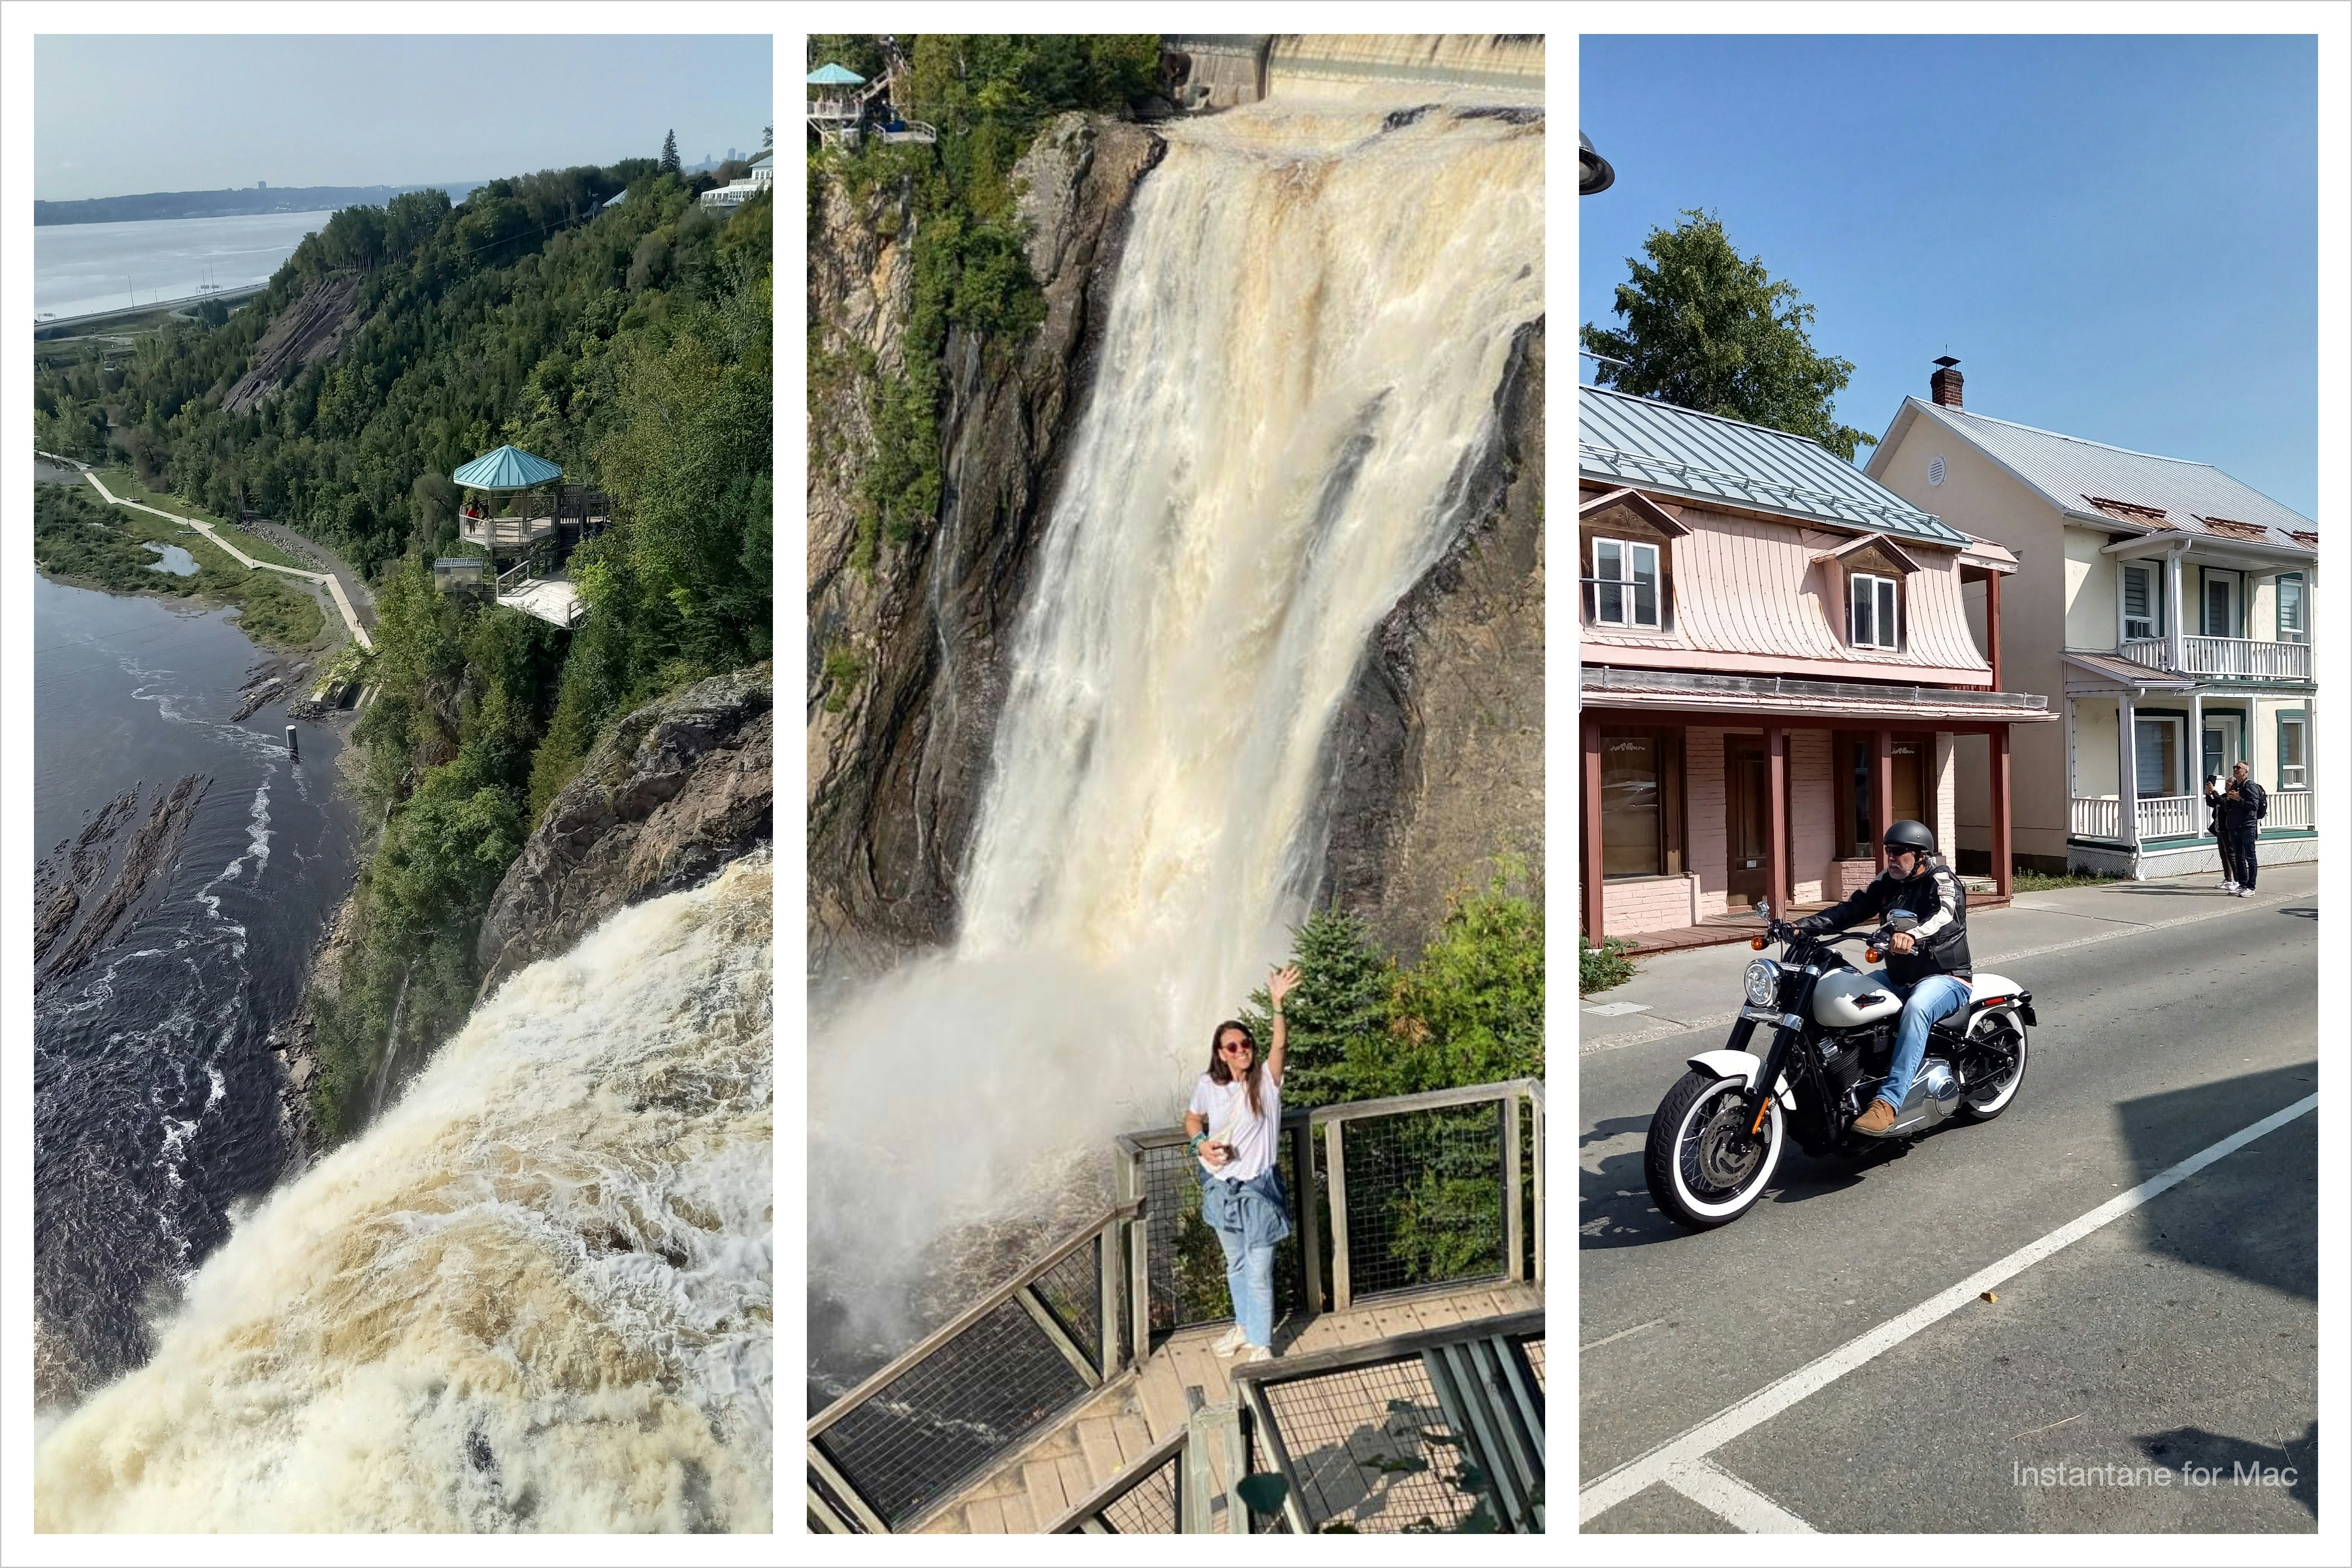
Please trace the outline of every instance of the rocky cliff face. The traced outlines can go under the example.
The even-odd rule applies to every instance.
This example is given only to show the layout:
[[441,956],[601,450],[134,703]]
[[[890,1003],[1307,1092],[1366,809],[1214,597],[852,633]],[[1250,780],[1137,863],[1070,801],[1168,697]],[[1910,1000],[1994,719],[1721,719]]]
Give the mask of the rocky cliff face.
[[1453,889],[1485,879],[1484,862],[1506,847],[1524,858],[1540,886],[1544,847],[1543,322],[1522,334],[1496,400],[1497,439],[1472,482],[1471,524],[1456,545],[1381,623],[1330,743],[1331,811],[1321,888],[1315,901],[1364,915],[1377,942],[1407,957],[1435,931]]
[[304,367],[334,354],[355,334],[359,325],[358,298],[362,280],[353,276],[318,283],[282,312],[256,344],[247,371],[226,395],[223,405],[228,413],[242,414],[259,406]]
[[772,669],[764,665],[709,679],[630,714],[592,753],[576,778],[556,797],[499,886],[478,932],[477,954],[485,970],[484,990],[524,964],[566,949],[617,909],[697,883],[726,863],[772,840],[773,722]]
[[[1009,346],[953,331],[947,342],[942,500],[937,523],[902,546],[884,546],[869,571],[857,564],[855,485],[874,444],[855,384],[812,401],[810,504],[809,923],[812,969],[835,976],[875,971],[908,948],[945,942],[955,930],[957,873],[980,801],[1003,685],[1000,668],[1066,429],[1081,397],[1130,196],[1163,149],[1141,126],[1071,113],[1050,125],[1015,169],[1030,267],[1044,289],[1047,318],[1023,343]],[[859,198],[829,185],[811,223],[810,306],[815,351],[834,363],[870,361],[878,374],[897,369],[912,284],[910,250],[916,219],[903,194],[885,189]]]

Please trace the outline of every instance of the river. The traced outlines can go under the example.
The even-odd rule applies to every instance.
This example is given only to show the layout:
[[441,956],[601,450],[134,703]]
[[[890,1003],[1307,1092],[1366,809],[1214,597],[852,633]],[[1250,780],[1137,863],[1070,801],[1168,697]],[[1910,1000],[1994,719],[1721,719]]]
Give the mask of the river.
[[36,855],[49,856],[123,791],[142,788],[126,837],[173,781],[192,773],[210,779],[151,898],[137,905],[121,934],[59,982],[41,984],[35,997],[35,1296],[43,1384],[51,1401],[92,1388],[145,1358],[151,1318],[228,1232],[232,1209],[268,1190],[289,1158],[268,1034],[297,1001],[312,946],[350,886],[355,860],[353,813],[335,790],[340,738],[331,726],[303,725],[300,761],[285,756],[283,700],[233,725],[237,686],[265,657],[224,613],[35,579]]
[[64,318],[195,294],[208,283],[226,289],[267,282],[306,236],[322,227],[332,214],[324,211],[115,223],[37,226],[34,230],[36,313]]

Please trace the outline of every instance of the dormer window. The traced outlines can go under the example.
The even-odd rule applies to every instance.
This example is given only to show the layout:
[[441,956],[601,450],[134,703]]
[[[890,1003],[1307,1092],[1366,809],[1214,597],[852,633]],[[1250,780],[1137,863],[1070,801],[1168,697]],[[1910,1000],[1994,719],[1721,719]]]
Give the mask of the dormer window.
[[2124,637],[2127,640],[2149,640],[2165,635],[2162,595],[2158,584],[2156,569],[2148,565],[2127,563],[2123,567]]
[[1853,647],[1894,650],[1899,647],[1898,600],[1896,580],[1869,573],[1853,573],[1849,575],[1849,636]]
[[1660,629],[1659,546],[1643,542],[1602,538],[1593,541],[1595,624],[1652,630]]

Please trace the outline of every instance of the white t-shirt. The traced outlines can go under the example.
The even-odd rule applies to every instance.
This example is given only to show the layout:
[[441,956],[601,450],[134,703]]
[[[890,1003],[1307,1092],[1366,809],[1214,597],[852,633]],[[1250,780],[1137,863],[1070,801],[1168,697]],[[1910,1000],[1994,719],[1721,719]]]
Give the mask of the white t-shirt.
[[1212,1176],[1240,1182],[1249,1181],[1276,1164],[1281,1112],[1279,1086],[1270,1072],[1260,1072],[1258,1114],[1252,1115],[1245,1079],[1238,1078],[1220,1086],[1205,1072],[1198,1079],[1188,1110],[1206,1117],[1209,1141],[1231,1144],[1234,1157],[1222,1166],[1212,1167],[1202,1159],[1202,1168]]

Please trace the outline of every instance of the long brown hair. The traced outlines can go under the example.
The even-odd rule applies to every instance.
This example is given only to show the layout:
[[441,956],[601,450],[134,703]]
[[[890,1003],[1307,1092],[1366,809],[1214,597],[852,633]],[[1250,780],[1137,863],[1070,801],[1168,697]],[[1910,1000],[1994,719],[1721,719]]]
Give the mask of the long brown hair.
[[1246,1092],[1253,1117],[1262,1114],[1260,1088],[1263,1057],[1254,1033],[1244,1022],[1231,1018],[1217,1025],[1213,1033],[1208,1075],[1213,1082],[1223,1086],[1232,1081],[1232,1072],[1224,1061],[1220,1048],[1228,1031],[1239,1031],[1253,1047],[1253,1055],[1245,1081]]

